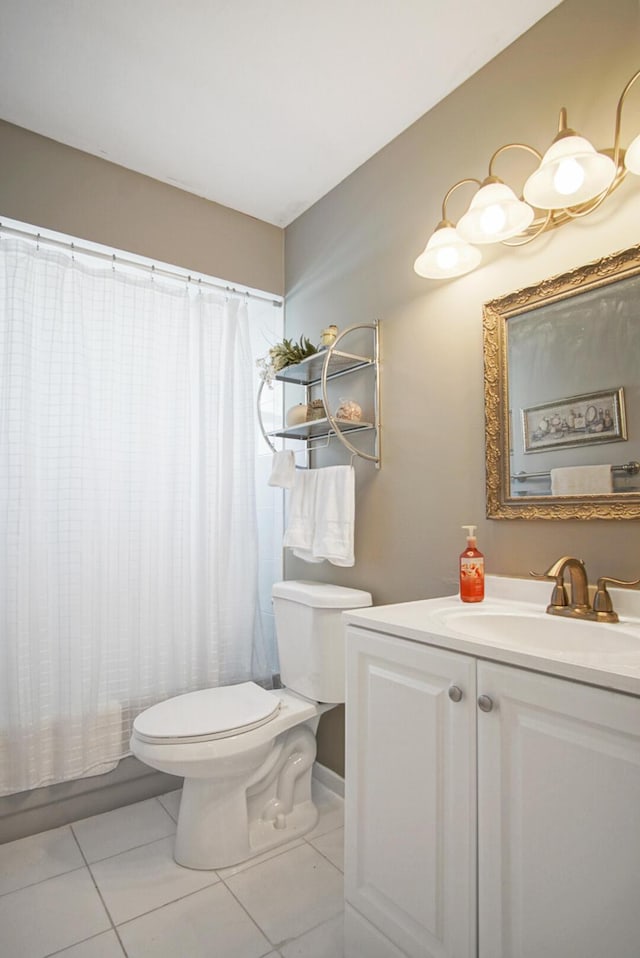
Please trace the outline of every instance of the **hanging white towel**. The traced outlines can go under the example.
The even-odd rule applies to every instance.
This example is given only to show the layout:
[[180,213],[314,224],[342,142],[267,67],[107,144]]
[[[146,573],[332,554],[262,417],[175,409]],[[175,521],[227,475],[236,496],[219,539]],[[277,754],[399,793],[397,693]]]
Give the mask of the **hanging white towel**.
[[575,495],[602,494],[611,493],[613,489],[612,476],[612,468],[610,464],[601,465],[566,467],[551,469],[551,489],[552,495],[565,496]]
[[352,466],[335,466],[319,469],[316,490],[315,517],[312,553],[315,558],[323,558],[338,566],[353,566],[355,561],[354,552],[355,486],[355,471]]
[[320,562],[322,558],[314,558],[312,551],[315,521],[316,484],[319,470],[296,470],[294,482],[289,503],[288,522],[283,541],[284,546],[292,549],[299,557],[311,562]]
[[293,487],[296,473],[294,453],[292,450],[274,451],[272,463],[272,471],[268,483],[271,486],[289,489]]
[[354,566],[355,472],[352,466],[336,466],[313,470],[297,471],[289,505],[289,519],[284,538],[285,547],[291,548],[296,556],[310,562],[328,561],[337,566]]

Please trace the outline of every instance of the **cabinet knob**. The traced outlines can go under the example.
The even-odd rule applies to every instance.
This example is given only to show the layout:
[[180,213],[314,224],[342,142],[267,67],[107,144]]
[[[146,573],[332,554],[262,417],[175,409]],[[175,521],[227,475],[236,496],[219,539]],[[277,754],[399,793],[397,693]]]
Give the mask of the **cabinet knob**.
[[478,699],[478,707],[484,712],[490,712],[493,708],[493,700],[487,695],[482,694]]
[[448,691],[448,695],[450,700],[456,703],[461,701],[463,697],[463,693],[461,689],[456,685],[452,685]]

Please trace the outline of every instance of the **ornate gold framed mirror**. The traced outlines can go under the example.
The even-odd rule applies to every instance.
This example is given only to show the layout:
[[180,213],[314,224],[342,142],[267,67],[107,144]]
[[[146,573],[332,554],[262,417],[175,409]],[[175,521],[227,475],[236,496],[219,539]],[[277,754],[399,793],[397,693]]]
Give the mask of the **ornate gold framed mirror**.
[[640,519],[640,245],[486,303],[483,309],[487,510],[488,518],[569,519]]

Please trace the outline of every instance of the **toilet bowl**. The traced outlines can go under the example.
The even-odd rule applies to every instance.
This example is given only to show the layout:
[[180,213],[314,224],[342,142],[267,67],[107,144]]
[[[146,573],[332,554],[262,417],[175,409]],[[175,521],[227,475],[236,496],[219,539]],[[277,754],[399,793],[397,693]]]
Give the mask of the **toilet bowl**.
[[236,864],[308,832],[316,825],[318,814],[311,795],[311,774],[316,752],[315,734],[321,713],[344,701],[344,644],[340,614],[345,609],[371,605],[370,593],[325,584],[292,581],[274,584],[273,594],[281,672],[286,688],[268,691],[252,682],[190,692],[156,704],[135,718],[130,746],[133,754],[151,767],[184,778],[174,853],[177,863],[195,869],[214,869]]

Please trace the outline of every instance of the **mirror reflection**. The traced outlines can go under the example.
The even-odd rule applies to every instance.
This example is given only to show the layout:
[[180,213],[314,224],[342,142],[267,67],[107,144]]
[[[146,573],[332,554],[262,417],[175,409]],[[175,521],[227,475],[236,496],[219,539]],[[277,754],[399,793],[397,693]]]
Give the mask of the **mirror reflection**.
[[523,507],[534,517],[628,516],[621,504],[640,510],[640,246],[485,305],[485,398],[487,418],[487,500],[489,517],[522,516]]

